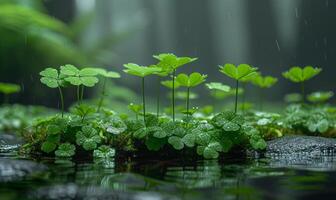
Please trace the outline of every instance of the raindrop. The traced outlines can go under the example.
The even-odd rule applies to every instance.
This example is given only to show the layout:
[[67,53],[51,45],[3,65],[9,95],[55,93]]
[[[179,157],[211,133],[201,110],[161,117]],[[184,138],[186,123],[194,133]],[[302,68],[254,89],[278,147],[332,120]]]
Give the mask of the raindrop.
[[326,0],[326,7],[329,7],[329,0]]
[[275,41],[279,52],[280,51],[281,51],[279,44],[277,39]]
[[298,8],[295,8],[295,12],[296,18],[299,18]]

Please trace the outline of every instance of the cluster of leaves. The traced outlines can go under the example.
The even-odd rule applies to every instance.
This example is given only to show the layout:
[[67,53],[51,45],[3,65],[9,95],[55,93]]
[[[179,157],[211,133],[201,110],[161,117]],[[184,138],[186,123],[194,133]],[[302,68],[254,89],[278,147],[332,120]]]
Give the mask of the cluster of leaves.
[[49,115],[49,114],[54,112],[53,110],[45,108],[46,107],[36,106],[26,106],[15,104],[13,105],[9,105],[1,106],[0,109],[0,131],[2,132],[13,133],[21,133],[25,130],[24,129],[31,126],[35,118],[39,116],[44,116]]
[[222,152],[228,152],[235,147],[249,146],[253,148],[263,150],[266,146],[266,144],[258,130],[246,124],[243,117],[231,111],[227,111],[214,116],[210,121],[194,119],[190,121],[179,121],[173,122],[172,120],[165,118],[158,119],[153,115],[147,115],[146,127],[141,122],[134,120],[130,120],[126,123],[128,127],[127,131],[132,133],[133,137],[146,145],[147,149],[153,151],[158,151],[165,147],[169,147],[179,151],[186,149],[190,149],[196,151],[198,155],[202,156],[207,159],[217,158]]
[[307,133],[320,135],[318,134],[324,133],[333,128],[334,128],[335,124],[334,111],[327,108],[329,107],[317,107],[305,105],[298,104],[294,104],[287,107],[286,111],[281,121],[283,127],[289,129],[290,132],[297,133],[307,134]]
[[[34,121],[31,137],[26,140],[29,140],[29,145],[25,146],[26,150],[37,152],[41,151],[47,154],[51,155],[53,154],[58,157],[70,157],[85,152],[90,155],[90,151],[94,157],[102,157],[104,154],[107,157],[112,157],[112,152],[116,151],[111,147],[115,147],[119,149],[125,149],[131,145],[127,136],[127,134],[123,134],[126,129],[126,125],[119,117],[115,115],[113,111],[102,109],[102,112],[85,112],[85,110],[90,110],[88,105],[81,104],[80,108],[85,114],[79,111],[78,107],[73,108],[71,113],[66,114],[63,118],[57,115],[47,118],[40,118]],[[95,111],[97,109],[90,109]]]

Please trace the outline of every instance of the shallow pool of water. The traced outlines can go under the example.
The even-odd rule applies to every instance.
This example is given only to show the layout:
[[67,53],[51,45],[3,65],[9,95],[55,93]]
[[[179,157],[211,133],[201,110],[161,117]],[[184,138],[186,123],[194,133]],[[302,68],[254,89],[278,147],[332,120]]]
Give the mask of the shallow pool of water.
[[[201,199],[233,199],[237,200],[252,199],[335,199],[336,191],[336,173],[333,169],[336,163],[332,158],[322,161],[328,163],[328,167],[311,168],[306,164],[299,166],[288,165],[284,166],[274,165],[274,161],[270,159],[259,159],[251,158],[243,159],[227,158],[221,161],[214,160],[202,161],[162,160],[112,161],[80,161],[45,159],[36,161],[44,164],[49,168],[44,172],[34,174],[19,180],[4,183],[0,183],[0,200],[25,199],[129,199],[190,199],[194,200]],[[16,157],[12,154],[2,154],[1,157],[11,159],[28,159]]]

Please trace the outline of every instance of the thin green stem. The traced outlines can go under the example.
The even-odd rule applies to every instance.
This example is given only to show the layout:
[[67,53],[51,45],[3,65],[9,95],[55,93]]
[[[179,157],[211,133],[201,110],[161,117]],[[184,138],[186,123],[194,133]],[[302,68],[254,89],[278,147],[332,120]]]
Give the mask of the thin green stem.
[[142,90],[143,104],[143,117],[144,123],[146,126],[146,114],[145,99],[145,79],[146,78],[142,77]]
[[301,90],[302,100],[302,104],[306,103],[305,102],[305,93],[304,82],[301,82]]
[[235,113],[237,113],[238,99],[238,92],[239,80],[236,80],[236,86],[235,101]]
[[100,100],[98,105],[97,112],[100,112],[101,107],[102,107],[105,95],[105,91],[106,83],[107,78],[105,77],[104,79],[102,92]]
[[62,115],[61,115],[63,119],[64,113],[64,100],[62,91],[60,86],[58,86],[60,98],[61,100],[61,105]]
[[80,99],[81,97],[81,103],[83,101],[84,91],[84,85],[82,85],[81,90],[81,94]]
[[80,104],[80,85],[78,85],[77,88],[77,103]]
[[159,117],[160,111],[160,78],[158,75],[157,84],[157,117]]
[[189,116],[189,108],[190,94],[190,87],[187,87],[187,93],[186,106],[187,114],[186,114],[188,118]]
[[244,92],[242,94],[242,111],[244,114],[245,110],[245,100],[246,94],[245,96],[246,92],[245,94],[246,88],[246,83],[244,82],[243,81],[242,88]]
[[174,68],[173,72],[172,81],[172,108],[173,120],[175,123],[175,79],[176,71]]

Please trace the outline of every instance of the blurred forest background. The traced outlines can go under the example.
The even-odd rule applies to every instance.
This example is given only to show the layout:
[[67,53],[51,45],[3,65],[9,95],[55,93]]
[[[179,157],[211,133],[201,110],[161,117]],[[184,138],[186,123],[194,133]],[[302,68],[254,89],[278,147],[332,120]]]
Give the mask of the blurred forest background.
[[[335,54],[336,43],[335,39],[336,31],[336,1],[328,0],[261,0],[257,1],[245,0],[0,0],[0,82],[10,82],[20,84],[23,89],[12,101],[27,104],[39,104],[54,106],[58,95],[57,91],[50,90],[40,84],[38,72],[47,67],[70,63],[80,66],[102,66],[121,73],[123,77],[110,85],[111,99],[116,99],[120,102],[137,101],[137,94],[140,90],[138,80],[122,72],[122,64],[130,62],[146,65],[154,63],[153,54],[170,52],[180,56],[190,56],[200,58],[197,62],[183,68],[179,72],[197,71],[209,75],[208,81],[220,81],[226,84],[233,85],[231,81],[218,72],[218,65],[226,63],[247,63],[259,68],[264,74],[279,77],[279,83],[268,91],[267,99],[274,102],[281,102],[285,93],[298,91],[298,88],[281,77],[281,72],[294,65],[302,66],[311,65],[323,68],[323,73],[307,84],[307,92],[318,90],[333,90],[336,59]],[[197,90],[201,95],[200,101],[209,101],[209,92],[201,85]],[[254,101],[258,99],[255,89],[252,85],[247,92],[247,97]],[[155,87],[148,85],[148,92],[155,95]],[[65,95],[70,102],[73,95]],[[91,91],[92,96],[96,91]]]

